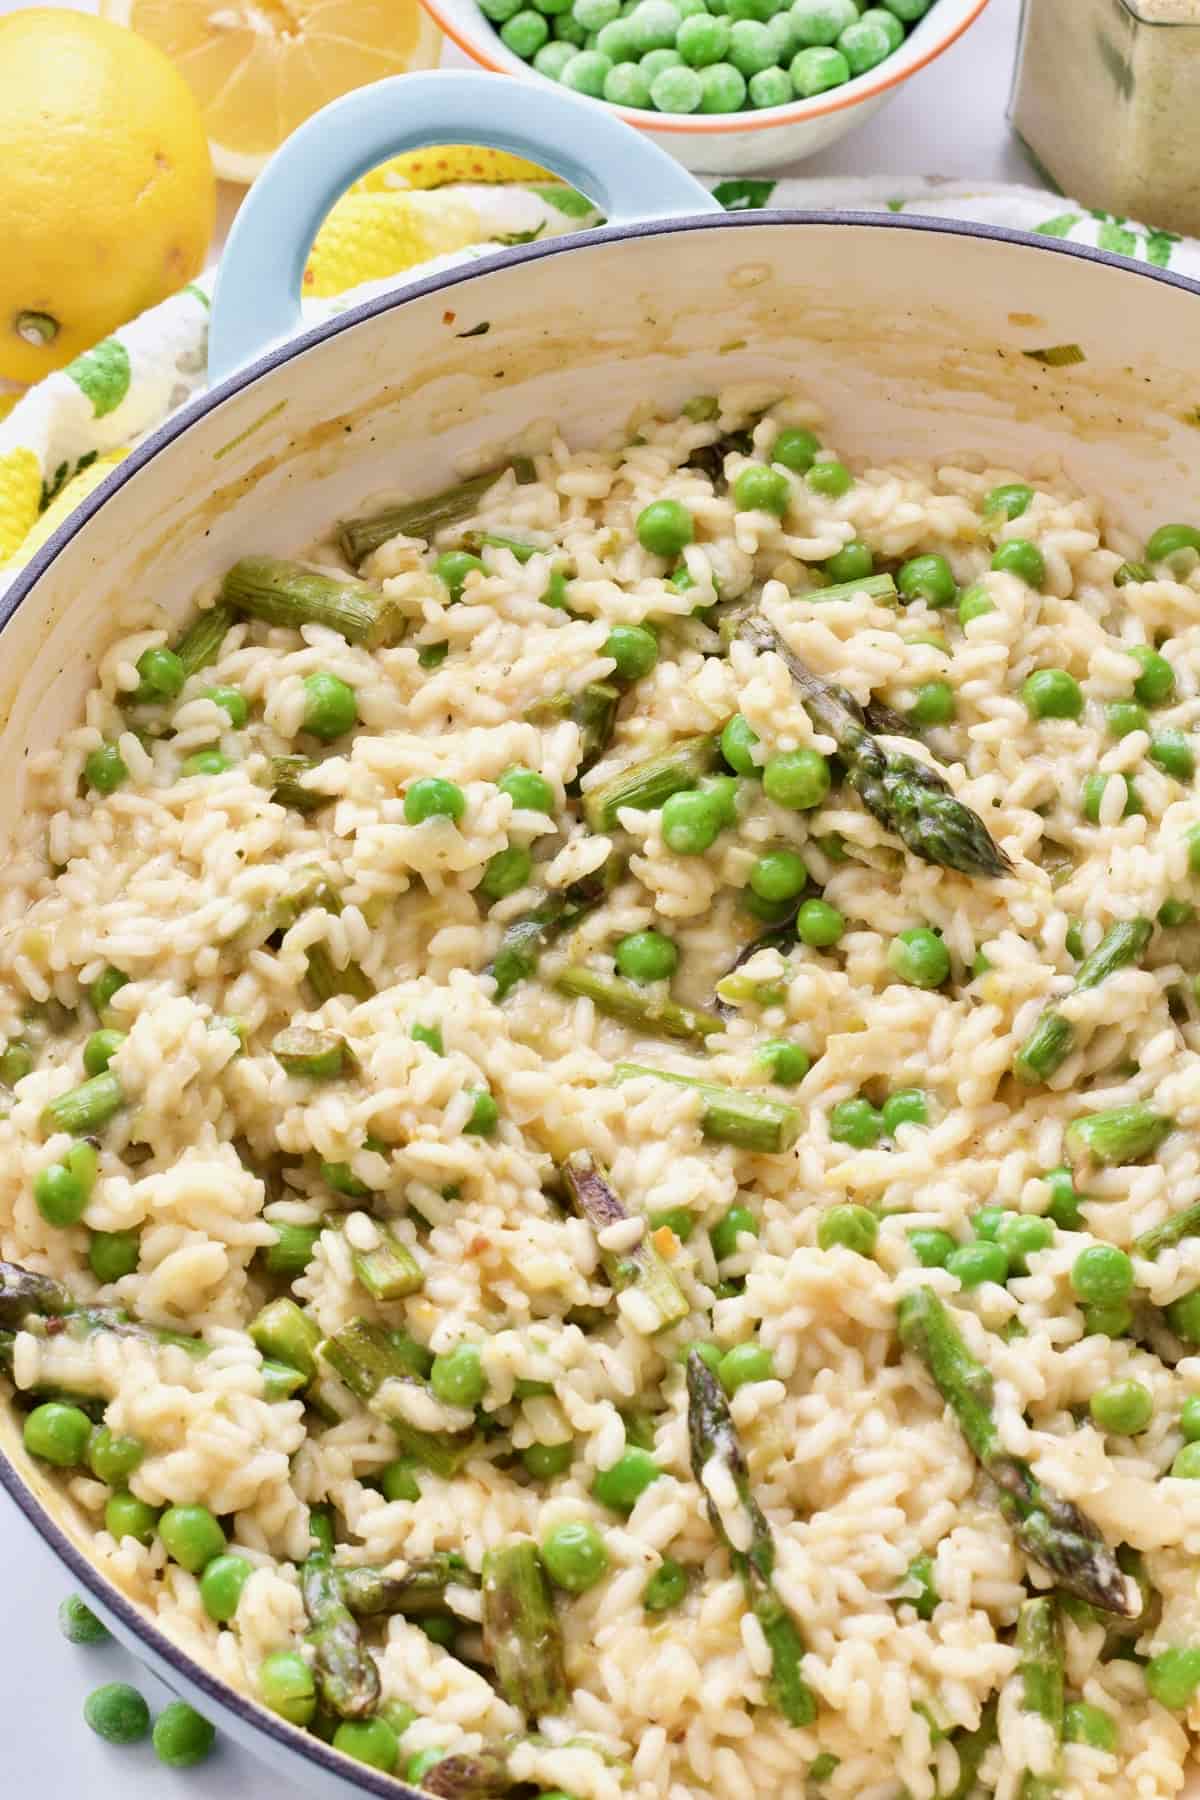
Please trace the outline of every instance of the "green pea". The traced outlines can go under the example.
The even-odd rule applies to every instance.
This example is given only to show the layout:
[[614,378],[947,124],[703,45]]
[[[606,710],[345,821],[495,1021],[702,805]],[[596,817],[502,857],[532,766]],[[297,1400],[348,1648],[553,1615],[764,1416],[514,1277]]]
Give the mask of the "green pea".
[[888,43],[890,55],[904,42],[904,28],[899,19],[894,13],[879,7],[872,7],[862,13],[860,22],[874,26],[883,31]]
[[362,1720],[345,1720],[338,1725],[332,1740],[334,1748],[355,1761],[389,1774],[395,1769],[399,1754],[397,1734],[389,1723],[381,1717]]
[[958,605],[958,617],[960,625],[964,627],[976,619],[996,610],[994,601],[981,581],[971,585],[961,594]]
[[803,1047],[787,1040],[772,1040],[763,1044],[756,1052],[755,1061],[767,1071],[770,1079],[780,1085],[791,1086],[798,1084],[806,1076],[811,1065],[809,1056]]
[[748,880],[752,890],[759,898],[769,901],[791,900],[802,892],[807,880],[807,870],[803,860],[797,853],[783,848],[766,852],[757,859],[750,869]]
[[533,1479],[540,1481],[548,1481],[565,1472],[571,1465],[574,1455],[573,1443],[569,1440],[564,1443],[547,1444],[533,1443],[521,1451],[521,1460],[526,1470]]
[[1124,1380],[1111,1383],[1093,1393],[1089,1402],[1089,1411],[1094,1422],[1103,1431],[1121,1435],[1134,1435],[1145,1430],[1153,1416],[1154,1406],[1152,1394],[1143,1384],[1135,1380]]
[[1055,1229],[1049,1220],[1039,1216],[1008,1212],[999,1224],[996,1235],[996,1242],[1007,1255],[1012,1273],[1022,1275],[1027,1273],[1027,1257],[1047,1248],[1053,1241]]
[[663,841],[669,850],[680,855],[702,854],[716,842],[722,828],[722,809],[713,796],[696,790],[687,790],[670,795],[665,802],[660,815]]
[[1168,899],[1162,903],[1156,916],[1158,924],[1168,929],[1176,928],[1191,923],[1195,917],[1196,909],[1192,903],[1173,899]]
[[791,500],[791,487],[787,477],[767,464],[749,463],[740,471],[733,484],[733,499],[738,511],[762,511],[781,517],[786,513]]
[[418,1023],[412,1026],[410,1035],[413,1040],[421,1043],[433,1051],[436,1055],[440,1056],[444,1054],[444,1047],[441,1029],[439,1025],[426,1025]]
[[794,901],[763,901],[748,886],[738,892],[737,902],[740,907],[753,916],[770,924],[780,924],[791,921],[795,914]]
[[489,1137],[494,1133],[499,1121],[499,1108],[494,1098],[487,1089],[473,1089],[473,1102],[472,1111],[463,1129],[465,1134]]
[[889,34],[878,26],[860,18],[843,30],[838,39],[838,47],[846,57],[853,75],[860,75],[875,67],[885,59],[890,52]]
[[832,581],[839,583],[852,581],[868,577],[874,572],[874,556],[868,545],[858,539],[846,544],[837,552],[826,560],[823,566]]
[[639,66],[643,75],[647,81],[652,83],[665,69],[680,67],[683,59],[675,48],[663,46],[641,55]]
[[258,1678],[260,1697],[268,1708],[296,1725],[306,1725],[312,1720],[317,1704],[314,1674],[304,1659],[297,1651],[279,1650],[269,1654],[260,1665]]
[[912,724],[920,728],[945,725],[954,719],[956,712],[956,693],[950,683],[942,678],[918,685],[908,716]]
[[649,1215],[651,1226],[656,1230],[663,1227],[669,1228],[681,1243],[688,1242],[694,1230],[695,1222],[692,1213],[685,1208],[677,1207],[654,1212]]
[[498,24],[505,21],[521,9],[522,0],[481,0],[481,9],[488,18]]
[[678,962],[678,949],[671,940],[658,931],[646,929],[629,934],[618,941],[614,952],[616,967],[621,974],[628,979],[643,983],[669,979],[675,972]]
[[657,637],[646,627],[634,625],[618,625],[613,628],[605,642],[603,654],[613,659],[617,676],[622,680],[635,681],[650,673],[658,659],[659,649]]
[[670,498],[650,503],[641,511],[636,522],[636,532],[642,547],[653,554],[668,557],[676,556],[694,540],[694,528],[691,514],[681,502]]
[[[650,85],[638,64],[632,60],[617,60],[604,79],[603,98],[611,104],[648,110],[651,104]],[[633,53],[632,44],[628,39],[626,21],[620,20],[598,33],[597,48],[610,56],[630,57]],[[607,33],[614,29],[623,35],[618,39],[605,40]],[[553,44],[547,49],[557,49]]]
[[784,429],[776,438],[770,454],[771,463],[778,463],[797,474],[807,474],[821,448],[820,440],[811,431],[804,428],[793,427]]
[[115,1434],[107,1425],[99,1425],[91,1432],[87,1448],[87,1464],[97,1479],[114,1488],[123,1487],[145,1458],[145,1446],[141,1439],[131,1434]]
[[831,1753],[825,1752],[817,1756],[809,1766],[808,1777],[814,1784],[820,1784],[828,1780],[831,1775],[835,1772],[841,1760]]
[[1086,1702],[1078,1701],[1066,1705],[1063,1717],[1063,1734],[1065,1742],[1082,1744],[1110,1753],[1116,1751],[1118,1740],[1117,1724],[1109,1712]]
[[1200,873],[1200,826],[1194,826],[1185,834],[1185,841],[1187,845],[1188,866],[1191,873]]
[[998,1206],[987,1206],[979,1210],[974,1216],[971,1222],[974,1235],[978,1240],[992,1242],[996,1240],[1000,1225],[1008,1214],[1005,1208]]
[[1124,1335],[1129,1329],[1133,1319],[1132,1309],[1127,1302],[1118,1302],[1109,1305],[1093,1304],[1083,1307],[1085,1335],[1103,1335],[1114,1338]]
[[802,904],[796,917],[796,930],[801,941],[810,947],[823,948],[831,947],[839,941],[845,930],[845,919],[839,911],[823,899],[811,898]]
[[773,1376],[773,1360],[770,1350],[748,1341],[730,1348],[721,1358],[717,1368],[718,1377],[726,1393],[731,1395],[744,1385],[769,1379]]
[[503,899],[525,887],[529,881],[532,870],[532,857],[528,849],[523,846],[511,845],[489,858],[479,885],[479,892],[486,899],[493,902]]
[[1148,753],[1150,761],[1165,774],[1183,782],[1191,781],[1195,773],[1195,755],[1190,736],[1181,730],[1165,729],[1152,737]]
[[1081,1227],[1080,1197],[1075,1188],[1071,1170],[1065,1167],[1060,1167],[1048,1172],[1044,1178],[1050,1188],[1051,1200],[1047,1215],[1058,1228],[1066,1230],[1077,1230]]
[[1092,824],[1099,823],[1101,804],[1105,790],[1110,779],[1121,781],[1125,796],[1121,817],[1125,818],[1142,813],[1143,809],[1140,798],[1132,781],[1127,776],[1096,773],[1086,777],[1081,790],[1081,810],[1085,819]]
[[1108,1244],[1095,1244],[1081,1251],[1072,1265],[1071,1280],[1073,1290],[1079,1300],[1088,1304],[1108,1305],[1128,1299],[1134,1284],[1133,1264],[1124,1250]]
[[[794,91],[790,78],[783,68],[773,66],[750,75],[748,82],[748,94],[751,104],[756,108],[763,109],[784,105],[791,101]],[[787,61],[793,47],[793,42],[787,29],[786,15],[775,15],[785,28],[783,38],[780,42],[773,31],[773,55],[782,63]],[[768,23],[768,30],[775,26],[775,19]]]
[[102,1028],[90,1035],[85,1044],[83,1055],[83,1066],[87,1075],[94,1076],[106,1070],[114,1056],[126,1040],[126,1033],[112,1028]]
[[1002,513],[1007,519],[1012,520],[1022,515],[1033,500],[1034,490],[1022,482],[997,485],[985,495],[982,505],[984,515]]
[[228,685],[218,685],[202,690],[201,696],[210,700],[225,712],[233,729],[244,728],[248,720],[248,705],[245,697],[238,688]]
[[553,813],[555,804],[554,790],[551,784],[542,774],[520,766],[514,766],[503,773],[497,784],[498,790],[509,798],[515,811],[534,811],[546,814]]
[[[760,73],[775,66],[777,60],[775,39],[767,25],[754,20],[742,19],[735,22],[730,31],[728,45],[728,60],[747,82]],[[786,98],[791,99],[790,86]]]
[[168,1704],[154,1722],[152,1741],[155,1752],[165,1767],[186,1768],[194,1766],[205,1760],[212,1750],[216,1736],[214,1727],[188,1704],[180,1699]]
[[1152,707],[1164,704],[1173,698],[1176,690],[1176,678],[1170,663],[1157,651],[1146,645],[1127,647],[1127,654],[1138,663],[1141,671],[1133,684],[1133,695],[1143,706]]
[[1080,719],[1083,709],[1083,695],[1079,684],[1069,672],[1060,668],[1045,668],[1031,672],[1022,685],[1022,697],[1033,718]]
[[769,799],[790,810],[811,810],[822,804],[830,789],[831,779],[828,762],[818,751],[805,748],[776,754],[769,759],[763,771],[764,791]]
[[1149,722],[1147,712],[1140,704],[1131,701],[1107,703],[1104,708],[1107,728],[1111,736],[1119,740],[1134,731],[1149,731]]
[[108,1629],[77,1594],[71,1594],[62,1601],[57,1614],[59,1626],[63,1636],[70,1642],[83,1646],[97,1645],[109,1641],[111,1635]]
[[31,1046],[22,1039],[13,1039],[6,1044],[0,1054],[0,1085],[12,1088],[21,1080],[30,1073],[35,1065],[35,1057]]
[[[730,113],[742,109],[746,98],[746,81],[740,71],[730,62],[720,61],[709,65],[699,70],[701,89],[700,111],[705,114]],[[730,0],[730,14],[736,18],[739,0]],[[779,482],[787,479],[771,470]],[[773,506],[767,510],[779,510]]]
[[462,790],[457,784],[438,777],[424,777],[414,781],[406,791],[404,799],[404,815],[407,823],[415,825],[431,819],[444,817],[456,822],[462,819],[466,809],[466,800]]
[[[788,71],[794,92],[798,98],[807,99],[843,84],[850,79],[851,71],[849,60],[841,50],[833,47],[813,46],[800,49],[791,61]],[[831,465],[813,464],[813,471]]]
[[26,1417],[23,1429],[24,1447],[29,1454],[63,1468],[76,1467],[83,1463],[92,1427],[87,1415],[79,1407],[50,1400],[34,1408]]
[[997,1243],[982,1241],[956,1247],[943,1266],[966,1288],[973,1288],[985,1282],[991,1282],[1001,1285],[1006,1281],[1009,1273],[1008,1258],[1003,1248]]
[[118,1491],[111,1494],[106,1504],[104,1518],[105,1529],[119,1542],[128,1536],[146,1547],[150,1544],[156,1531],[159,1515],[157,1510],[128,1492]]
[[621,11],[620,0],[576,0],[572,9],[577,20],[588,32],[598,32],[619,18]]
[[918,1228],[907,1232],[908,1242],[918,1262],[924,1268],[944,1268],[957,1246],[950,1234],[938,1228]]
[[823,1250],[841,1246],[866,1258],[873,1254],[878,1234],[878,1223],[873,1213],[863,1206],[852,1204],[838,1204],[827,1210],[819,1222],[817,1234],[818,1246]]
[[84,776],[90,787],[102,794],[111,794],[128,779],[128,769],[115,744],[104,744],[90,753],[84,761]]
[[199,1574],[211,1560],[225,1551],[226,1537],[218,1521],[208,1508],[199,1504],[170,1506],[159,1519],[159,1536],[169,1556],[192,1574]]
[[218,1623],[228,1623],[236,1614],[242,1591],[253,1572],[253,1565],[243,1557],[233,1554],[218,1554],[204,1567],[199,1584],[201,1600],[209,1617]]
[[1179,1479],[1200,1479],[1200,1444],[1185,1444],[1176,1455],[1169,1472],[1172,1477]]
[[165,646],[148,648],[135,664],[146,698],[153,700],[175,698],[182,690],[186,680],[186,673],[182,662],[178,655]]
[[896,576],[896,583],[902,601],[907,603],[923,599],[931,608],[940,609],[953,605],[958,590],[950,565],[944,556],[934,553],[917,555],[903,563]]
[[392,1502],[402,1501],[415,1502],[421,1497],[418,1475],[420,1465],[412,1458],[399,1458],[385,1466],[378,1477],[380,1489],[387,1501]]
[[437,1399],[448,1405],[471,1408],[477,1405],[482,1398],[487,1386],[479,1346],[473,1343],[461,1342],[450,1351],[436,1356],[430,1378],[432,1390]]
[[762,772],[759,766],[753,759],[751,751],[760,740],[741,713],[732,716],[723,728],[720,739],[721,752],[727,764],[737,774],[747,778],[759,777]]
[[1069,924],[1064,941],[1068,954],[1078,961],[1083,959],[1085,952],[1081,924],[1077,921],[1073,921]]
[[56,1228],[65,1229],[77,1223],[86,1207],[87,1197],[82,1184],[64,1162],[50,1164],[34,1177],[33,1192],[35,1203],[43,1219]]
[[882,1116],[885,1132],[890,1136],[894,1136],[897,1129],[903,1123],[927,1124],[929,1115],[927,1096],[921,1089],[907,1088],[893,1091],[885,1101],[882,1108]]
[[1179,1428],[1185,1440],[1190,1443],[1200,1440],[1200,1395],[1191,1395],[1184,1403],[1180,1413]]
[[1145,557],[1149,563],[1167,562],[1175,573],[1186,573],[1195,564],[1200,547],[1200,532],[1187,524],[1167,524],[1157,528],[1146,542]]
[[317,671],[304,678],[305,703],[302,728],[323,741],[331,741],[351,730],[358,720],[356,691],[339,677],[330,673]]
[[226,771],[231,766],[229,761],[219,749],[208,748],[199,750],[185,758],[181,766],[181,775],[187,778],[202,776],[218,775]]
[[1145,1666],[1144,1673],[1147,1691],[1154,1700],[1169,1710],[1182,1711],[1188,1707],[1200,1683],[1200,1649],[1179,1647],[1167,1650],[1150,1659]]
[[88,990],[88,997],[94,1011],[100,1018],[107,1011],[113,998],[118,991],[129,982],[129,977],[117,968],[108,965],[91,985]]
[[730,45],[730,27],[726,20],[702,12],[682,20],[675,41],[675,47],[687,65],[697,68],[722,61]]
[[1018,577],[1031,587],[1040,588],[1045,580],[1045,566],[1042,554],[1036,545],[1028,540],[1016,538],[1007,540],[999,545],[993,554],[990,566],[993,571],[1008,573]]
[[733,828],[739,822],[736,803],[740,784],[733,776],[725,774],[714,774],[701,779],[698,790],[717,807],[722,829]]
[[126,1745],[138,1742],[150,1731],[150,1714],[147,1702],[137,1690],[128,1684],[116,1682],[103,1685],[88,1695],[84,1704],[84,1717],[91,1730],[107,1742],[117,1745]]
[[748,1208],[740,1204],[734,1204],[710,1231],[710,1241],[714,1257],[718,1263],[737,1253],[739,1247],[738,1240],[743,1234],[759,1235],[758,1221]]
[[629,1446],[612,1466],[596,1474],[590,1491],[598,1501],[615,1511],[626,1513],[632,1511],[642,1493],[663,1473],[649,1451]]
[[940,936],[929,927],[916,927],[900,932],[889,947],[887,958],[888,968],[900,979],[922,989],[936,989],[946,981],[950,972],[949,952]]
[[670,1558],[664,1557],[659,1567],[650,1578],[643,1591],[642,1604],[646,1612],[655,1613],[669,1611],[682,1602],[687,1593],[688,1579],[686,1570],[677,1562]]
[[829,1117],[829,1133],[832,1140],[856,1148],[873,1147],[884,1133],[882,1114],[865,1097],[859,1096],[841,1101],[832,1108]]
[[933,1559],[922,1553],[911,1562],[906,1572],[906,1583],[917,1583],[919,1591],[915,1596],[907,1595],[901,1597],[900,1603],[912,1606],[921,1620],[927,1621],[931,1618],[940,1598],[935,1585]]
[[[451,604],[461,600],[467,578],[473,572],[484,573],[484,566],[480,557],[461,550],[450,550],[439,555],[433,565],[433,573],[448,589]],[[509,21],[510,26],[517,20],[538,19],[536,12],[517,13],[514,21]],[[543,20],[537,20],[542,29],[541,40],[543,43],[548,32]],[[526,31],[526,26],[517,27],[522,34]],[[524,51],[515,52],[524,55]]]
[[[811,491],[825,498],[835,499],[844,496],[853,485],[853,477],[843,464],[835,460],[814,462],[805,475],[805,481]],[[797,63],[808,53],[802,51],[790,66],[793,84],[800,91],[796,78]],[[841,65],[845,66],[845,59],[835,52]],[[838,85],[836,81],[829,81],[826,86]],[[820,92],[822,88],[815,88],[813,92]],[[847,76],[840,77],[843,81]]]
[[606,1574],[609,1564],[609,1555],[602,1536],[594,1525],[585,1520],[559,1523],[541,1541],[541,1557],[550,1578],[558,1586],[571,1593],[582,1593],[594,1586]]
[[418,664],[423,669],[430,669],[438,667],[445,661],[449,651],[449,646],[447,642],[443,641],[422,646],[418,652]]

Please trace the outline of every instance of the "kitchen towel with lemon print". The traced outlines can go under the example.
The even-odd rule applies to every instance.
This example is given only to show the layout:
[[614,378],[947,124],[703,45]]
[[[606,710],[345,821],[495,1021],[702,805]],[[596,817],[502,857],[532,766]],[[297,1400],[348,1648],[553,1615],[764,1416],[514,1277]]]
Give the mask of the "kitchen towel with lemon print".
[[[0,394],[0,591],[126,451],[204,388],[211,277],[207,275],[129,323],[20,396]],[[361,179],[336,204],[315,241],[304,276],[303,321],[309,326],[381,291],[496,251],[602,223],[590,200],[533,165],[499,151],[442,146],[398,157]],[[1023,187],[921,178],[882,177],[828,181],[733,179],[711,181],[712,193],[729,211],[770,206],[911,213],[1030,231],[1090,246],[1200,279],[1200,243],[1089,210],[1061,197]]]

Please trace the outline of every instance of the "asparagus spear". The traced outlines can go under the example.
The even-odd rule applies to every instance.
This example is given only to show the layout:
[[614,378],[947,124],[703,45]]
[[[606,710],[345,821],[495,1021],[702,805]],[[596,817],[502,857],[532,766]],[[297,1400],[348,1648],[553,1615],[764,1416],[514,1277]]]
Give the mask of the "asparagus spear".
[[754,614],[740,623],[737,634],[758,651],[773,651],[786,665],[817,728],[835,739],[850,785],[877,819],[900,837],[909,850],[925,860],[970,875],[996,877],[1011,869],[1010,859],[991,837],[979,816],[954,797],[942,775],[935,769],[900,752],[885,751],[866,729],[861,707],[814,674],[761,618]]
[[255,618],[272,625],[297,629],[306,624],[319,624],[337,632],[349,642],[372,650],[396,643],[403,634],[407,620],[398,604],[383,592],[353,578],[317,572],[301,564],[263,555],[242,558],[224,574],[221,598],[235,613]]
[[570,998],[588,998],[600,1012],[621,1020],[648,1035],[682,1039],[702,1045],[708,1037],[725,1029],[722,1019],[714,1015],[682,1006],[668,998],[649,992],[635,982],[604,974],[583,966],[572,965],[563,969],[554,977],[553,985],[558,992]]
[[[600,1248],[601,1263],[616,1294],[637,1286],[657,1315],[655,1330],[665,1329],[688,1316],[690,1308],[672,1272],[645,1236],[635,1247],[621,1252]],[[626,1211],[589,1151],[574,1151],[561,1166],[559,1171],[574,1209],[591,1224],[599,1238],[609,1227],[629,1219]]]
[[1174,1247],[1186,1239],[1200,1234],[1200,1202],[1180,1211],[1157,1226],[1149,1229],[1138,1236],[1131,1247],[1134,1255],[1153,1260],[1165,1249]]
[[410,1424],[401,1409],[404,1388],[424,1388],[424,1383],[413,1375],[410,1358],[387,1330],[364,1319],[355,1319],[319,1344],[318,1358],[368,1409],[388,1423],[404,1451],[437,1475],[448,1478],[456,1474],[477,1446],[474,1434],[458,1435],[425,1430]]
[[43,1110],[40,1120],[42,1130],[48,1135],[62,1131],[78,1137],[86,1137],[99,1131],[125,1104],[125,1098],[117,1075],[111,1070],[106,1070],[54,1099]]
[[[887,572],[817,588],[797,597],[813,602],[841,601],[863,594],[872,599],[891,599],[897,597],[895,578]],[[911,726],[904,724],[902,735],[911,735]]]
[[301,1568],[301,1591],[310,1626],[306,1639],[315,1652],[315,1669],[320,1697],[330,1711],[342,1718],[362,1718],[371,1714],[379,1703],[381,1688],[379,1673],[374,1657],[363,1647],[356,1622],[344,1599],[339,1579],[327,1550],[314,1551]]
[[958,1756],[959,1776],[954,1788],[943,1795],[939,1792],[938,1800],[969,1800],[975,1790],[980,1767],[988,1751],[997,1740],[997,1702],[993,1699],[985,1704],[979,1726],[972,1732],[961,1731],[954,1734],[953,1743]]
[[563,1710],[569,1696],[562,1659],[562,1639],[551,1592],[536,1544],[528,1538],[484,1554],[482,1573],[482,1625],[485,1652],[492,1663],[502,1696],[530,1719]]
[[271,1049],[281,1066],[289,1075],[316,1080],[334,1079],[344,1072],[349,1053],[344,1039],[337,1034],[300,1027],[292,1027],[278,1033],[272,1042]]
[[576,724],[580,733],[580,755],[576,770],[576,780],[590,769],[609,746],[615,727],[617,710],[621,697],[621,689],[611,682],[590,682],[576,694],[564,692],[535,703],[526,710],[524,720],[539,726],[547,726],[562,720],[569,720]]
[[381,1233],[381,1242],[371,1251],[352,1251],[351,1260],[356,1278],[375,1300],[383,1302],[401,1299],[421,1290],[424,1284],[424,1272],[409,1248],[385,1228]]
[[799,941],[795,921],[802,898],[797,895],[795,912],[788,918],[772,926],[746,943],[734,958],[727,971],[717,982],[713,1004],[713,1011],[724,1020],[734,1016],[738,1005],[749,1002],[765,1006],[782,1004],[786,996],[786,982],[768,983],[749,982],[737,974],[741,967],[762,949],[775,948],[785,954]]
[[411,1618],[444,1611],[446,1589],[450,1586],[479,1586],[479,1580],[468,1568],[463,1558],[454,1552],[441,1552],[409,1564],[403,1576],[392,1576],[375,1567],[363,1565],[339,1569],[339,1578],[343,1599],[352,1613],[358,1617],[400,1614]]
[[17,1330],[28,1315],[49,1316],[67,1313],[74,1309],[74,1301],[66,1288],[54,1279],[6,1261],[0,1261],[0,1328]]
[[[690,1458],[694,1477],[705,1494],[708,1515],[715,1533],[727,1546],[735,1570],[742,1579],[750,1606],[770,1647],[772,1671],[767,1691],[769,1700],[791,1725],[809,1726],[816,1717],[816,1700],[799,1669],[805,1646],[800,1629],[780,1598],[773,1581],[776,1550],[772,1530],[752,1493],[747,1466],[721,1385],[696,1348],[689,1353],[686,1367]],[[706,1470],[714,1463],[733,1484],[750,1544],[742,1549],[731,1539],[723,1516],[706,1483]]]
[[1051,1767],[1040,1772],[1025,1770],[1019,1791],[1020,1800],[1053,1800],[1060,1790],[1061,1757],[1064,1711],[1064,1650],[1055,1601],[1052,1596],[1039,1596],[1023,1603],[1018,1618],[1016,1643],[1020,1659],[1017,1666],[1023,1689],[1023,1709],[1045,1721],[1053,1737],[1055,1752]]
[[421,1776],[421,1790],[444,1800],[488,1800],[509,1793],[515,1785],[509,1772],[506,1758],[500,1751],[484,1750],[470,1754],[455,1754],[441,1759]]
[[992,1408],[991,1373],[971,1355],[951,1315],[933,1289],[922,1284],[902,1297],[897,1311],[902,1346],[923,1361],[979,1463],[999,1489],[999,1506],[1023,1551],[1052,1571],[1061,1587],[1109,1613],[1133,1616],[1128,1584],[1116,1560],[1094,1523],[1074,1504],[1059,1497],[1037,1479],[1027,1462],[1003,1449]]
[[304,814],[313,812],[330,803],[330,796],[316,792],[303,785],[302,777],[321,765],[318,759],[297,754],[273,756],[268,762],[267,783],[271,789],[271,798],[277,803]]
[[1152,1154],[1174,1127],[1174,1120],[1140,1103],[1134,1103],[1083,1116],[1073,1121],[1065,1133],[1065,1147],[1072,1163],[1124,1166]]
[[673,793],[694,787],[699,780],[717,766],[719,759],[719,739],[712,733],[686,740],[667,751],[629,767],[586,795],[583,804],[584,818],[590,829],[597,832],[609,832],[617,823],[620,809],[652,810],[661,806]]
[[679,1073],[620,1061],[614,1067],[614,1082],[647,1076],[674,1084],[697,1089],[703,1096],[701,1127],[704,1137],[760,1153],[777,1153],[789,1149],[799,1135],[802,1121],[798,1109],[759,1093],[736,1090]]
[[319,1005],[335,995],[345,995],[358,1002],[370,999],[375,993],[375,986],[357,962],[351,961],[340,969],[335,966],[326,947],[322,944],[314,944],[306,954],[306,977]]
[[496,1001],[502,1000],[516,984],[534,972],[543,951],[569,930],[606,898],[619,881],[624,865],[620,858],[612,856],[598,869],[562,889],[547,894],[536,907],[507,926],[495,959],[484,972],[496,981]]
[[[1071,1052],[1075,1036],[1074,1027],[1053,1004],[1045,1008],[1014,1058],[1013,1069],[1018,1078],[1027,1083],[1045,1082],[1056,1072]],[[1085,991],[1097,987],[1111,974],[1140,960],[1152,935],[1153,923],[1144,917],[1126,921],[1119,921],[1110,928],[1097,948],[1078,967],[1074,991]]]
[[348,560],[356,567],[368,555],[393,536],[401,534],[430,541],[441,529],[465,519],[475,512],[482,497],[505,471],[500,467],[459,483],[439,494],[389,507],[379,512],[344,521],[338,527],[339,542]]
[[[225,605],[218,605],[200,612],[174,647],[174,653],[182,666],[185,681],[215,660],[223,642],[236,617],[233,609]],[[154,685],[143,680],[127,698],[127,704],[138,705],[158,700],[163,697]]]

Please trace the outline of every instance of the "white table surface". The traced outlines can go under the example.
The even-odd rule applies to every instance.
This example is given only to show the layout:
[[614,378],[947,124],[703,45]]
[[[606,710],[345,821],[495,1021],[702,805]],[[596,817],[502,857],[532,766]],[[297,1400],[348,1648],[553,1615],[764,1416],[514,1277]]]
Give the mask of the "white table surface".
[[[66,1800],[185,1800],[302,1800],[302,1791],[233,1746],[223,1745],[202,1769],[179,1773],[163,1769],[148,1746],[116,1750],[92,1736],[80,1713],[86,1693],[102,1682],[124,1679],[137,1683],[155,1708],[168,1698],[165,1689],[115,1646],[93,1651],[68,1645],[59,1634],[55,1614],[70,1580],[13,1507],[0,1494],[0,1592],[4,1598],[4,1629],[0,1637],[0,1788],[7,1800]],[[993,0],[978,22],[940,61],[906,85],[898,97],[866,126],[825,152],[779,173],[824,175],[933,174],[983,179],[1037,182],[1027,158],[1008,132],[1005,117],[1020,0]],[[21,10],[15,0],[0,0],[0,13]],[[227,217],[234,195],[226,194],[222,211]]]

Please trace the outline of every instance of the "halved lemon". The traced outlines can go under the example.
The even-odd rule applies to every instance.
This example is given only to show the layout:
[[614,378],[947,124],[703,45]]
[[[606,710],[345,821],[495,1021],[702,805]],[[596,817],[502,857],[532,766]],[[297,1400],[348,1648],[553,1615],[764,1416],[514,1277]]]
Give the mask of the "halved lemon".
[[251,182],[281,142],[320,107],[352,89],[389,76],[437,64],[442,36],[417,0],[102,0],[101,13],[150,39],[171,58],[196,95],[209,136],[216,174],[239,183]]

